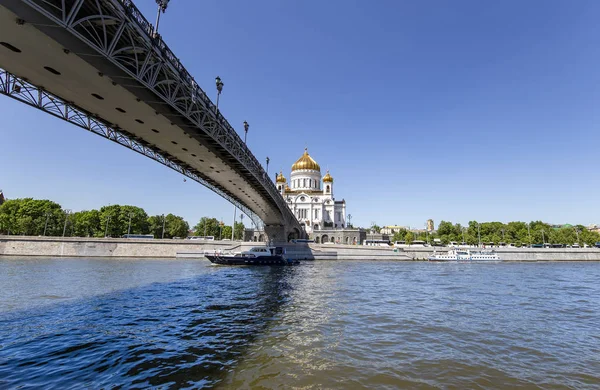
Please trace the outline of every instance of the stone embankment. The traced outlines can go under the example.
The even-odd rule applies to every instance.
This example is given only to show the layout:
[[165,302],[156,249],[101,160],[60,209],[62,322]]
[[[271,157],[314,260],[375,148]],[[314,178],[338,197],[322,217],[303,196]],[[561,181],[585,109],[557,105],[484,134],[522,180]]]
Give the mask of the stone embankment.
[[[0,256],[84,257],[177,258],[201,258],[205,252],[239,252],[264,243],[229,241],[171,240],[156,240],[109,238],[73,238],[49,237],[0,236]],[[285,244],[287,257],[303,260],[384,260],[407,261],[426,259],[434,250],[430,247],[409,247],[401,248],[322,244]],[[600,248],[563,248],[559,249],[507,248],[492,248],[498,252],[502,260],[513,261],[600,261]],[[441,248],[441,252],[449,248]]]

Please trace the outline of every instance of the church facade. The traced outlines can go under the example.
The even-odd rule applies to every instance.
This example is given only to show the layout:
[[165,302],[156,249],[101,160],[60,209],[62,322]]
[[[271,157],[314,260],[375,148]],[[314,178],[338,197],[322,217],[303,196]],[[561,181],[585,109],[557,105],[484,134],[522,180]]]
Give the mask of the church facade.
[[300,223],[311,236],[318,231],[333,229],[344,229],[346,225],[346,200],[336,200],[334,196],[334,180],[328,171],[323,177],[321,173],[321,169],[319,165],[308,153],[306,148],[304,153],[292,166],[289,183],[281,171],[276,178],[276,187]]

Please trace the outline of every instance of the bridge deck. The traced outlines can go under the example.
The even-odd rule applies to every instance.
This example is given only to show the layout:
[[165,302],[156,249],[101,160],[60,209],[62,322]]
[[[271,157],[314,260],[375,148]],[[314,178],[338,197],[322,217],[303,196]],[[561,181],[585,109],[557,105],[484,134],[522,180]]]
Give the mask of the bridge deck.
[[[40,86],[65,100],[98,117],[114,127],[123,129],[145,144],[168,155],[174,161],[189,168],[212,185],[218,188],[250,209],[267,224],[282,224],[282,216],[279,207],[265,188],[243,164],[225,150],[208,134],[196,126],[133,78],[66,31],[19,0],[0,0],[0,40],[11,46],[0,46],[0,67],[23,78],[35,85]],[[17,18],[25,19],[25,24],[17,24]]]

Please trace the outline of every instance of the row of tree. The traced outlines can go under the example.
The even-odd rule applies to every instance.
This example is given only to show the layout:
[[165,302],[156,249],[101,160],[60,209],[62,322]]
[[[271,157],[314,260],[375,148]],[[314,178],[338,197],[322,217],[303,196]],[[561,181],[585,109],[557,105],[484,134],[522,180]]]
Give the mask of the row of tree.
[[[182,217],[171,214],[149,216],[142,208],[126,205],[115,205],[105,206],[97,210],[90,210],[75,212],[63,209],[60,205],[49,200],[40,200],[28,198],[7,200],[0,207],[0,234],[44,236],[99,237],[120,237],[126,234],[151,234],[156,238],[186,237],[190,234],[189,225]],[[194,228],[194,235],[207,235],[219,238],[231,238],[232,226],[226,226],[215,218],[203,217]],[[242,239],[244,232],[244,225],[240,223],[235,223],[235,239]]]
[[499,222],[488,222],[480,223],[476,221],[470,221],[467,227],[446,221],[441,221],[437,230],[431,233],[427,232],[416,233],[405,230],[401,230],[393,235],[393,241],[405,241],[409,243],[416,240],[431,242],[438,238],[444,245],[453,242],[465,242],[473,246],[479,242],[488,244],[513,243],[517,245],[542,244],[546,243],[571,245],[575,243],[593,245],[600,240],[600,234],[589,230],[581,225],[558,227],[539,221],[529,222],[510,222],[506,224]]

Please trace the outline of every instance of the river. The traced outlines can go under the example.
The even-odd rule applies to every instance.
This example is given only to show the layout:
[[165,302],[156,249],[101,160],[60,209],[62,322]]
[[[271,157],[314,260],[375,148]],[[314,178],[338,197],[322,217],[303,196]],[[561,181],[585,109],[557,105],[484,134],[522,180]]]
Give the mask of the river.
[[296,267],[213,267],[207,260],[0,258],[0,389],[139,388],[299,388],[303,389],[492,388],[600,388],[600,263],[539,263],[439,264],[419,262],[355,261],[306,262]]

